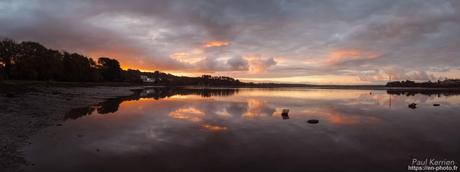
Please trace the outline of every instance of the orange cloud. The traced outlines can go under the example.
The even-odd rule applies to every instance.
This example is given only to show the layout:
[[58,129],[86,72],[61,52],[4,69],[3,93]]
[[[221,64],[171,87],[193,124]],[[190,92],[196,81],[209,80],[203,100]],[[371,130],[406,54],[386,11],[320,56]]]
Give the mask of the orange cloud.
[[374,52],[368,51],[364,51],[356,49],[351,49],[349,50],[336,50],[330,53],[326,61],[327,64],[338,64],[343,63],[348,61],[365,60],[375,59],[375,58],[379,57],[379,54]]
[[203,52],[200,50],[193,50],[195,51],[187,52],[176,52],[170,55],[171,58],[183,63],[187,63],[192,64],[200,61],[204,59]]
[[162,70],[167,69],[172,67],[168,66],[160,66],[153,63],[147,63],[141,60],[143,58],[137,54],[133,52],[128,51],[124,52],[112,51],[92,51],[87,53],[90,57],[97,61],[99,57],[108,57],[117,59],[119,61],[120,65],[123,70],[132,69],[138,69],[142,71],[151,72],[152,72],[156,70]]
[[204,46],[205,48],[216,47],[226,46],[230,45],[230,43],[226,41],[211,41],[207,42]]
[[182,52],[177,52],[170,55],[170,57],[174,59],[181,60],[187,57],[188,55],[188,53]]
[[245,59],[246,60],[247,60],[249,67],[248,69],[250,73],[260,73],[264,72],[270,67],[277,64],[277,62],[273,59],[275,58],[263,58],[259,56],[255,55],[248,55],[244,57]]

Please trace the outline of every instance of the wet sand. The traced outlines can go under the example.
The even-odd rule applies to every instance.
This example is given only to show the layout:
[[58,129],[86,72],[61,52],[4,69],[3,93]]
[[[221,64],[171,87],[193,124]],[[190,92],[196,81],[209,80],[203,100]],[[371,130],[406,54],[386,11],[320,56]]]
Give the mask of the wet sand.
[[22,155],[21,149],[30,142],[27,140],[38,131],[49,126],[59,126],[65,115],[69,111],[76,108],[84,107],[98,103],[110,98],[129,96],[134,92],[130,91],[143,86],[131,86],[125,85],[121,87],[108,86],[103,84],[96,85],[90,84],[54,84],[26,82],[4,82],[0,84],[0,167],[1,171],[16,171],[22,165],[35,165],[25,161]]

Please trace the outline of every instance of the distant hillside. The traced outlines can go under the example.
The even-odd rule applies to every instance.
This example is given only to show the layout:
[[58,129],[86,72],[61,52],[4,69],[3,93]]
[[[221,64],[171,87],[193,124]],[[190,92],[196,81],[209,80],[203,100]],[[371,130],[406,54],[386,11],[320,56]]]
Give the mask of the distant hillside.
[[389,82],[385,85],[388,87],[414,87],[433,88],[460,88],[460,79],[447,79],[442,81],[440,80],[439,80],[435,82],[430,81],[426,82],[417,82],[408,80],[404,81],[397,81]]

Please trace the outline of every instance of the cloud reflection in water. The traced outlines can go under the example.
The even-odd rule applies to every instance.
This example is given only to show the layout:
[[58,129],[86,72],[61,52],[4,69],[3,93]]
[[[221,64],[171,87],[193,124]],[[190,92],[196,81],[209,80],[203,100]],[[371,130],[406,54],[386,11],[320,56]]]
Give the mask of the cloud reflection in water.
[[[407,159],[413,156],[430,155],[456,159],[460,154],[458,128],[460,117],[454,113],[460,110],[459,96],[453,95],[430,96],[421,94],[409,95],[388,94],[385,90],[372,91],[364,90],[269,89],[241,89],[237,91],[227,90],[221,95],[217,89],[204,91],[200,90],[161,90],[157,88],[148,92],[119,99],[114,99],[91,107],[78,110],[80,115],[68,116],[68,120],[60,127],[50,128],[45,133],[54,133],[49,135],[43,134],[32,139],[32,144],[25,152],[29,160],[38,165],[27,171],[92,171],[86,168],[109,163],[107,171],[114,171],[142,166],[149,171],[175,171],[177,162],[184,171],[206,171],[228,167],[241,172],[242,167],[258,170],[276,169],[281,166],[287,171],[308,171],[305,167],[305,162],[310,162],[309,167],[316,171],[323,168],[322,164],[331,159],[340,159],[330,171],[339,171],[338,167],[356,169],[360,171],[372,171],[376,165],[387,171],[398,171],[398,166],[406,166]],[[115,112],[102,115],[97,109],[110,104]],[[412,110],[407,108],[407,103],[413,101],[419,102],[419,108]],[[289,120],[283,120],[281,114],[282,109],[289,109]],[[319,119],[320,123],[316,125],[308,125],[305,121],[310,119]],[[432,107],[433,102],[441,103],[441,107]],[[352,164],[361,164],[358,168]],[[80,134],[85,137],[75,137]],[[102,151],[95,152],[96,148]]]

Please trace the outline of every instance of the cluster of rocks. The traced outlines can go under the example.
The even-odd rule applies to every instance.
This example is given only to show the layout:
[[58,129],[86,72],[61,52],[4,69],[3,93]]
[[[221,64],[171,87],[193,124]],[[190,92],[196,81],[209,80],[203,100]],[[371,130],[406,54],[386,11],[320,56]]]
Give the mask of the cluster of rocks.
[[[288,116],[289,110],[290,109],[283,109],[281,115],[283,120],[285,120],[289,119],[289,114]],[[319,120],[315,119],[312,119],[305,121],[310,124],[315,124],[319,123]]]
[[[417,108],[417,104],[416,103],[412,103],[407,106],[412,109],[416,109]],[[433,106],[437,107],[441,105],[437,103],[435,103],[434,102]]]

